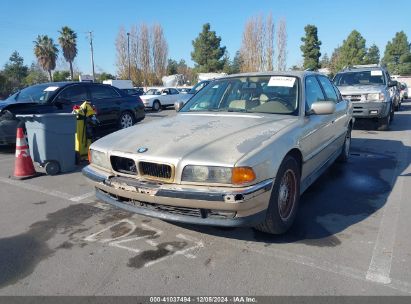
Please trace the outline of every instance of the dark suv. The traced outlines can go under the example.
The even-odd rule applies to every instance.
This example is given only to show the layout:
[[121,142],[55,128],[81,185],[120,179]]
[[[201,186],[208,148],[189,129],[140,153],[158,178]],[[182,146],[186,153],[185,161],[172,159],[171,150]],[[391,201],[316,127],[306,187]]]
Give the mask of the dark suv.
[[112,86],[94,83],[80,82],[58,82],[54,83],[44,83],[28,87],[12,95],[5,100],[0,102],[0,144],[15,144],[16,128],[18,121],[14,115],[21,114],[67,113],[72,112],[74,106],[82,104],[85,100],[89,100],[95,108],[100,125],[99,129],[122,129],[130,126],[144,119],[145,115],[144,109],[144,105],[139,97],[131,96]]

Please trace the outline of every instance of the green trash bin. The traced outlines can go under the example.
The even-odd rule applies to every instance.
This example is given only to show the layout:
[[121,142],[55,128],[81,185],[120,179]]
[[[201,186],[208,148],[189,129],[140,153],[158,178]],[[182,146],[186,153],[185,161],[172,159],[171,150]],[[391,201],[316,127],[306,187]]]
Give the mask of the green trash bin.
[[76,116],[71,113],[50,113],[48,114],[39,114],[17,115],[16,117],[25,122],[28,143],[32,159],[43,167],[48,175],[54,175],[61,172],[69,172],[75,170],[76,166],[75,161],[75,143],[76,121]]

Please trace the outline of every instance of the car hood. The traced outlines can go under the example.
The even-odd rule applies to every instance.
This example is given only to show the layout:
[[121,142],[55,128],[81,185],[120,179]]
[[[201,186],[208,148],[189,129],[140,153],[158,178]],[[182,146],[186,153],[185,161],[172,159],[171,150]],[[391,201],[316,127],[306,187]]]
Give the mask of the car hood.
[[139,156],[141,159],[166,160],[176,164],[183,159],[188,159],[195,162],[211,162],[217,165],[233,165],[245,155],[269,142],[270,138],[282,129],[297,121],[297,117],[281,115],[267,114],[232,113],[180,113],[175,116],[148,123],[143,123],[114,133],[102,138],[94,143],[91,147],[100,150],[137,154],[138,148],[144,148],[148,150]]
[[6,100],[0,101],[0,110],[2,110],[6,108],[11,105],[20,104],[33,104],[33,102],[29,101],[23,101],[17,102],[13,100],[7,99]]
[[357,85],[353,86],[338,86],[338,88],[342,95],[362,94],[372,93],[385,92],[385,90],[386,90],[384,85]]

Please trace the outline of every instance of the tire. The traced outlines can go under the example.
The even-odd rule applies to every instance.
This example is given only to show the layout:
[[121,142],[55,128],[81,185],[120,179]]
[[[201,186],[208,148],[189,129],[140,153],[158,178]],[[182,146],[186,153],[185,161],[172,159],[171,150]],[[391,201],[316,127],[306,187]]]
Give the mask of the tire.
[[390,113],[390,119],[389,124],[391,124],[394,119],[395,111],[393,108]]
[[338,158],[337,161],[343,163],[347,162],[349,158],[349,155],[351,143],[351,137],[352,127],[353,126],[349,125],[345,138],[345,139],[341,153]]
[[267,209],[265,221],[255,227],[255,229],[272,234],[283,234],[290,228],[294,221],[297,213],[300,196],[300,168],[298,163],[294,157],[287,155],[284,159],[278,170],[273,188],[271,193],[269,205]]
[[44,166],[47,175],[51,175],[52,176],[58,174],[60,171],[60,166],[58,162],[56,161],[50,161],[45,164],[45,168]]
[[378,125],[377,130],[380,131],[385,131],[389,130],[389,125],[391,121],[391,115],[389,115],[383,118],[378,119]]
[[124,112],[120,115],[118,123],[118,128],[120,129],[124,129],[130,127],[135,124],[135,119],[134,115],[130,112],[126,111],[127,112]]
[[160,111],[161,107],[161,103],[157,100],[156,99],[153,103],[152,109],[154,109],[152,110],[156,112]]

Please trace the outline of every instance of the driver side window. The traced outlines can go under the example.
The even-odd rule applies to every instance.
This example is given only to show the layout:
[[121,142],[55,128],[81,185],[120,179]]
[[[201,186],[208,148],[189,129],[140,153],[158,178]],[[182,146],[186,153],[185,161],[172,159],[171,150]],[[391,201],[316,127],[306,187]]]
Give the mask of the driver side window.
[[325,101],[325,98],[322,90],[315,76],[310,76],[306,78],[305,83],[305,90],[306,108],[306,112],[310,110],[311,106],[314,102],[321,101]]

